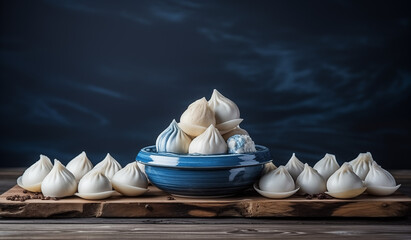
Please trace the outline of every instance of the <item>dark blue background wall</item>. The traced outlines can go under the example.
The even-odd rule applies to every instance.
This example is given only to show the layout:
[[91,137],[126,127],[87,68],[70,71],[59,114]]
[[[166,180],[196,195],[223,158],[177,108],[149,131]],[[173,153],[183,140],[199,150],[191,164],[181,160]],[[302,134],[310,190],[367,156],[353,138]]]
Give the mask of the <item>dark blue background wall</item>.
[[157,136],[174,118],[178,119],[189,103],[204,96],[209,97],[214,87],[237,103],[245,120],[242,125],[257,143],[270,147],[276,164],[284,164],[294,151],[303,162],[315,163],[327,152],[336,154],[338,162],[351,160],[360,152],[371,151],[375,159],[386,168],[410,168],[411,126],[410,102],[411,90],[411,38],[409,1],[177,1],[1,1],[0,73],[1,77],[0,104],[1,134],[0,143],[1,155],[0,166],[27,166],[37,160],[40,153],[59,159],[66,163],[84,149],[95,164],[109,152],[124,165],[133,160],[141,147],[154,144]]

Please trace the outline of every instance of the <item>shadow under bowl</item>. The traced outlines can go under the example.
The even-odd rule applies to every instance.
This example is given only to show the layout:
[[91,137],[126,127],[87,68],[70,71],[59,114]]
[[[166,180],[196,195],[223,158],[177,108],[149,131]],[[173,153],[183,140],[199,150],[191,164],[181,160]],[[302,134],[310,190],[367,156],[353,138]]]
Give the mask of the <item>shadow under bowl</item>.
[[230,196],[241,192],[246,189],[251,187],[259,178],[265,164],[272,161],[268,148],[260,145],[256,145],[256,152],[240,154],[217,154],[213,155],[187,154],[161,153],[157,152],[155,146],[149,146],[141,149],[136,158],[138,162],[145,165],[145,171],[150,182],[160,189],[171,194],[180,196],[201,198]]

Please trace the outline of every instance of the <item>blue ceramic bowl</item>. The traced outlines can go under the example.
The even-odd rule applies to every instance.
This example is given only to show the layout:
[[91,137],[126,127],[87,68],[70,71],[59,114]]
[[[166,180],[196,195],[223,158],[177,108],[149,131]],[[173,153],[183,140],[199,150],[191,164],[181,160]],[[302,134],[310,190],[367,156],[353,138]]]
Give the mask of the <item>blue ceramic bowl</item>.
[[145,171],[151,183],[166,192],[176,195],[192,197],[219,197],[233,195],[242,191],[252,186],[254,182],[258,180],[265,163],[272,161],[269,150],[265,146],[256,145],[257,152],[241,154],[221,154],[211,155],[189,154],[157,153],[155,146],[149,146],[142,149],[138,154],[136,160],[145,165]]

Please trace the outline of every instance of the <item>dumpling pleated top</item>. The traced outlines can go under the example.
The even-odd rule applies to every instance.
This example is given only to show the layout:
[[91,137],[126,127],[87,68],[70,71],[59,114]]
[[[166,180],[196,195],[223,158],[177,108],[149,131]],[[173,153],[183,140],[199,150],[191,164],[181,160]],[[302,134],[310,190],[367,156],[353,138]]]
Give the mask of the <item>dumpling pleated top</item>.
[[188,153],[189,146],[191,142],[191,139],[186,133],[185,134],[174,119],[169,126],[157,137],[156,144],[156,148],[157,152],[167,152],[184,154]]

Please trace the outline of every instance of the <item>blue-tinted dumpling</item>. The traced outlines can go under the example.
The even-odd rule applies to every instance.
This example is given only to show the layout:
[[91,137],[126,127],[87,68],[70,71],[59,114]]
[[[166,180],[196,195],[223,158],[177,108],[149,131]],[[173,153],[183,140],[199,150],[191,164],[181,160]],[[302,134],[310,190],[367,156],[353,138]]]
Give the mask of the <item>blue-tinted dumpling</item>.
[[186,133],[185,134],[174,119],[169,126],[157,137],[156,144],[156,148],[157,152],[168,152],[175,153],[184,154],[188,153],[189,146],[191,142],[191,139]]
[[246,135],[233,135],[235,136],[231,136],[227,141],[228,147],[228,152],[231,153],[243,153],[256,152],[254,141],[252,140],[250,136]]

